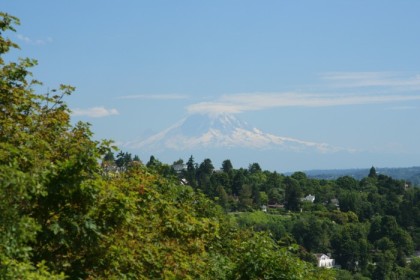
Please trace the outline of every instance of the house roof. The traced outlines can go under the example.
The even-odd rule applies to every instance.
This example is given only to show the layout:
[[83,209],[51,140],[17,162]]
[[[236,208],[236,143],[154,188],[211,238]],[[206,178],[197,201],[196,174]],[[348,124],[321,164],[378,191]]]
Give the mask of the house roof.
[[323,253],[315,253],[314,255],[316,256],[318,260],[325,256],[325,257],[329,259],[331,258],[327,255]]

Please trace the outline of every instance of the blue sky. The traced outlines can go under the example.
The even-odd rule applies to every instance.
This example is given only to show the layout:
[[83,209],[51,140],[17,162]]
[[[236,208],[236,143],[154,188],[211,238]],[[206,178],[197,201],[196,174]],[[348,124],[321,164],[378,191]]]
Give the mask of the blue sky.
[[[322,164],[321,168],[377,167],[391,167],[420,165],[420,35],[420,1],[411,0],[393,1],[389,0],[351,1],[324,0],[280,1],[215,0],[211,1],[133,1],[77,1],[44,0],[40,1],[4,0],[1,9],[20,18],[22,23],[15,34],[7,34],[22,46],[16,56],[37,58],[39,65],[34,71],[36,77],[45,83],[40,92],[56,87],[61,83],[74,85],[78,90],[67,100],[74,113],[73,119],[91,122],[97,138],[110,138],[120,143],[135,140],[165,129],[188,114],[229,112],[268,133],[329,144],[354,150],[365,155],[344,160],[337,159]],[[317,167],[297,158],[295,166],[302,169]],[[273,164],[266,168],[275,169]]]

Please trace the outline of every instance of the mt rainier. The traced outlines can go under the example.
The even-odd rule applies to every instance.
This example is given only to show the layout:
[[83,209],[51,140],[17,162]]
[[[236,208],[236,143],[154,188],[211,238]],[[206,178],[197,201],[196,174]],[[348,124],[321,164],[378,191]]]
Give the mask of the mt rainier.
[[182,151],[187,151],[200,149],[219,148],[242,148],[262,150],[273,149],[277,149],[289,151],[294,151],[311,150],[320,152],[335,151],[338,149],[327,144],[308,141],[265,133],[245,122],[241,121],[233,115],[225,114],[212,115],[200,114],[192,114],[166,129],[143,140],[127,143],[127,147],[152,151],[157,152],[161,152],[165,150]]

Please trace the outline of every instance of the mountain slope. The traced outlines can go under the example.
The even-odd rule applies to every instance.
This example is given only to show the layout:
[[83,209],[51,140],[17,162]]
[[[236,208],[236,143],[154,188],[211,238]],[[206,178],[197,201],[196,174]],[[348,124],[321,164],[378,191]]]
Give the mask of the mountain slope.
[[251,126],[245,122],[241,121],[232,115],[225,114],[215,115],[208,115],[194,114],[180,121],[167,129],[152,136],[144,140],[127,143],[127,147],[161,151],[167,149],[180,151],[204,148],[235,148],[268,149],[277,149],[299,151],[308,149],[322,152],[335,151],[340,150],[325,143],[319,143],[265,133],[258,129]]

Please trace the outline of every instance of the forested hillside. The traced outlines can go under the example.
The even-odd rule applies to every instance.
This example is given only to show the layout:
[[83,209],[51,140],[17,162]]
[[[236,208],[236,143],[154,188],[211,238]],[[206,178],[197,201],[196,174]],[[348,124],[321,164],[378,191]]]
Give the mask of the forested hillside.
[[[288,176],[268,171],[263,171],[258,163],[249,164],[248,169],[235,169],[230,160],[224,160],[220,170],[216,170],[209,158],[200,163],[195,163],[192,155],[185,165],[182,159],[170,165],[164,164],[152,156],[146,164],[149,170],[153,170],[167,178],[178,178],[179,182],[191,186],[197,193],[202,193],[219,205],[243,229],[269,233],[271,237],[280,247],[287,248],[302,260],[317,264],[316,254],[329,254],[335,261],[338,268],[336,274],[337,279],[418,279],[420,270],[420,189],[405,180],[396,180],[388,176],[377,173],[373,166],[360,181],[348,175],[331,180],[309,178],[304,172],[296,172]],[[104,158],[103,167],[111,173],[126,169],[132,164],[142,164],[132,158],[131,154],[120,152],[115,159],[113,153],[108,153]]]
[[291,244],[296,243],[300,245],[299,253],[301,258],[310,261],[315,253],[330,253],[342,269],[338,271],[338,278],[355,277],[367,277],[371,279],[418,279],[420,268],[420,258],[412,256],[418,255],[420,248],[420,189],[412,186],[410,182],[399,180],[377,173],[373,166],[362,180],[358,180],[348,176],[340,177],[335,180],[328,180],[308,178],[304,172],[296,172],[289,176],[262,170],[258,163],[250,164],[248,169],[234,169],[230,160],[223,161],[221,171],[215,171],[209,159],[204,160],[201,164],[195,164],[192,156],[179,176],[187,180],[189,184],[205,193],[228,212],[234,212],[237,222],[244,228],[254,228],[254,230],[269,231],[279,244]]
[[[420,189],[403,180],[399,180],[380,174],[372,167],[363,179],[357,180],[349,176],[341,177],[335,180],[329,180],[308,178],[304,172],[296,172],[289,176],[262,170],[258,163],[250,164],[248,169],[234,169],[230,160],[224,160],[220,171],[215,169],[209,158],[198,165],[191,156],[184,168],[178,172],[179,178],[211,198],[228,212],[232,214],[241,227],[270,232],[274,240],[283,245],[300,244],[296,252],[302,260],[315,262],[314,253],[330,253],[342,269],[337,271],[339,279],[363,278],[376,279],[418,279],[420,270],[420,259],[418,255],[420,248]],[[148,162],[148,166],[163,166],[153,158]],[[183,161],[177,161],[173,166],[178,167]]]

